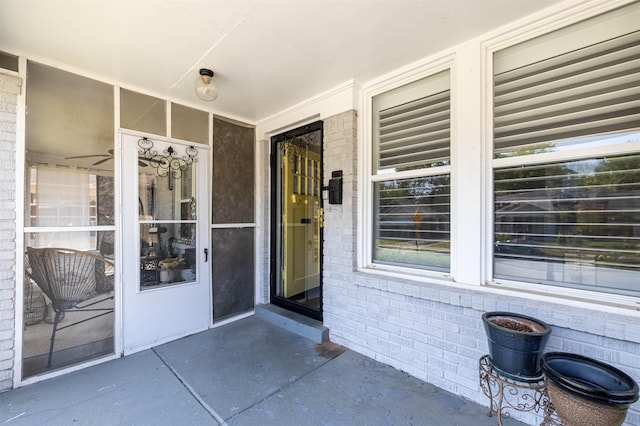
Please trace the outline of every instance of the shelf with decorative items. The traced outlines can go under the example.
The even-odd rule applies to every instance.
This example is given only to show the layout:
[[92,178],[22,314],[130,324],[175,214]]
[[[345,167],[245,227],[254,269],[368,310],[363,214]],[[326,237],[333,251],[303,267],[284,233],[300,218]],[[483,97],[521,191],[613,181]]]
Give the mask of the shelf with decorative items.
[[532,377],[525,380],[518,380],[501,374],[493,368],[489,355],[485,355],[479,359],[479,374],[480,386],[483,392],[489,399],[489,409],[488,416],[492,416],[496,412],[499,426],[503,426],[503,416],[508,418],[513,411],[528,412],[543,412],[544,416],[541,426],[563,426],[564,424],[557,415],[547,393],[543,375]]

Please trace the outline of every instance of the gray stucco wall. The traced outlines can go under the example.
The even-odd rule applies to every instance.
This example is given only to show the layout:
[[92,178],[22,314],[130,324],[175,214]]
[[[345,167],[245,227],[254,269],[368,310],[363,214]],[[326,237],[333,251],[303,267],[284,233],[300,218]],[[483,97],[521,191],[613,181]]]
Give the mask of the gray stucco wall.
[[15,268],[16,254],[16,227],[15,216],[16,182],[15,178],[16,160],[16,120],[17,103],[22,83],[20,78],[0,71],[0,392],[11,388],[13,384],[13,376],[15,316],[16,280]]

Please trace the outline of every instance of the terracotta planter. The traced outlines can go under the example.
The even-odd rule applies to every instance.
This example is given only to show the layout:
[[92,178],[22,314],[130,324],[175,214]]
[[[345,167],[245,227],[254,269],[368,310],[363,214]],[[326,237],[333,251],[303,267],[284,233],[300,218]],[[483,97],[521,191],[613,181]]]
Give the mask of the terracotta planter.
[[620,370],[599,361],[576,354],[557,352],[551,352],[543,355],[541,362],[547,386],[547,391],[557,413],[566,426],[619,426],[624,422],[629,405],[638,400],[638,384],[629,376]]
[[506,312],[487,312],[482,315],[485,330],[488,338],[490,362],[493,368],[502,375],[516,380],[529,381],[541,377],[540,359],[545,348],[551,332],[551,327],[540,320],[524,315]]

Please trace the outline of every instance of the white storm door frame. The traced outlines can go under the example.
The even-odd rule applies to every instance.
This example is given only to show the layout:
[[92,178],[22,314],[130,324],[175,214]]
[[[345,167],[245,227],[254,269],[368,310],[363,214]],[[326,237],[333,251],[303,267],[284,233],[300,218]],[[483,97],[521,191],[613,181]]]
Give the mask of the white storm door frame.
[[[120,133],[122,174],[121,189],[122,201],[122,351],[126,355],[208,329],[211,323],[210,253],[208,180],[209,148],[203,145],[192,144],[198,151],[194,172],[196,208],[196,245],[195,254],[197,269],[192,281],[174,283],[155,287],[141,287],[141,256],[139,204],[138,163],[138,141],[144,137],[136,134]],[[154,149],[160,153],[169,146],[181,152],[189,145],[181,141],[148,136],[154,145]],[[177,182],[175,190],[180,189]]]

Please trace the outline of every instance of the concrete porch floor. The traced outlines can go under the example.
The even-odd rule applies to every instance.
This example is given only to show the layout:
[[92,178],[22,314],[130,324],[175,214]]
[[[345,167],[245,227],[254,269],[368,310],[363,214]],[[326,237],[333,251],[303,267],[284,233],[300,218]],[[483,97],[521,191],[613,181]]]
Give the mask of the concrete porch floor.
[[[101,425],[352,425],[451,425],[488,426],[497,424],[497,417],[487,417],[487,407],[473,403],[354,352],[328,342],[320,345],[276,326],[262,319],[253,316],[123,358],[0,394],[0,424],[17,425],[45,424],[50,425],[92,424]],[[511,419],[506,419],[504,425],[522,425]]]

